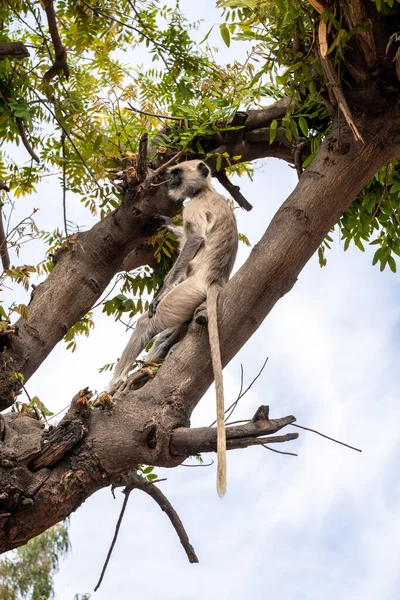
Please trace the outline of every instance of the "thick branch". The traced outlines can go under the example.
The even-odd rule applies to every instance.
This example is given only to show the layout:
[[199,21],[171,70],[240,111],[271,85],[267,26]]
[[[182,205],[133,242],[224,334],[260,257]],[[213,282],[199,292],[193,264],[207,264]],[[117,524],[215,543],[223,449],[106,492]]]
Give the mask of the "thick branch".
[[25,45],[21,42],[4,42],[0,44],[0,60],[3,60],[7,58],[12,59],[22,59],[30,56],[29,52]]
[[56,76],[62,70],[67,80],[69,77],[69,66],[67,60],[67,52],[61,41],[58,29],[57,20],[53,0],[45,0],[45,9],[50,33],[55,53],[55,61],[48,71],[44,74],[43,79],[48,82]]
[[[171,444],[170,448],[173,455],[189,456],[206,452],[215,452],[217,448],[217,432],[216,428],[205,427],[195,429],[183,428],[179,428],[174,431],[171,440]],[[274,433],[296,421],[294,416],[288,416],[283,418],[271,420],[260,419],[238,426],[226,428],[227,449],[231,449],[250,446],[256,444],[255,440],[261,436]],[[295,439],[296,436],[290,439]]]

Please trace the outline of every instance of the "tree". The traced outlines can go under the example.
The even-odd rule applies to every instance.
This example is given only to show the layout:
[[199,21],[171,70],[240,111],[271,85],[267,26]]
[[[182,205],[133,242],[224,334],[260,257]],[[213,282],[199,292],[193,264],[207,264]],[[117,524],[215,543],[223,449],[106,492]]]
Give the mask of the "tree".
[[[317,250],[323,266],[331,228],[339,226],[347,249],[351,242],[363,250],[363,241],[379,246],[373,261],[396,270],[395,256],[400,252],[398,234],[399,78],[398,35],[400,10],[394,2],[313,2],[220,1],[226,19],[219,31],[228,46],[232,36],[255,45],[244,61],[223,67],[191,40],[191,29],[178,9],[162,9],[152,2],[71,2],[45,3],[44,9],[11,0],[1,10],[4,23],[2,52],[1,133],[5,140],[23,144],[34,162],[40,156],[41,164],[21,167],[5,156],[1,176],[16,197],[30,192],[49,166],[59,167],[64,196],[64,232],[39,233],[29,217],[2,241],[3,276],[26,285],[34,268],[47,277],[34,291],[28,306],[16,304],[10,308],[22,317],[11,325],[9,310],[2,311],[3,365],[0,382],[1,407],[11,407],[16,393],[64,336],[72,347],[77,333],[89,333],[93,321],[90,311],[117,272],[136,269],[133,275],[120,275],[121,293],[103,304],[108,315],[136,314],[147,307],[140,295],[160,283],[175,254],[174,242],[158,229],[157,213],[176,216],[181,208],[166,197],[161,184],[164,164],[174,155],[203,157],[239,204],[250,207],[227,178],[226,171],[243,174],[255,159],[275,156],[296,166],[300,183],[278,211],[248,260],[220,294],[219,305],[223,364],[227,363],[259,326],[278,300],[292,288],[301,269]],[[173,356],[154,375],[147,370],[135,376],[134,387],[111,402],[100,397],[90,411],[90,391],[77,393],[65,418],[51,431],[25,413],[45,410],[38,399],[2,418],[3,451],[1,512],[7,524],[0,535],[2,551],[17,547],[71,513],[92,493],[110,484],[141,488],[166,506],[156,487],[131,470],[139,465],[176,466],[187,456],[215,450],[215,431],[211,428],[189,429],[190,414],[212,381],[208,347],[201,325],[194,323]],[[228,429],[228,446],[236,448],[266,441],[264,436],[294,421],[292,417],[272,421],[262,406],[251,423]],[[43,236],[51,251],[40,266],[9,267],[8,248],[19,249],[26,235]],[[101,218],[92,228],[82,233],[67,221],[66,190],[80,194],[90,210]],[[155,59],[155,68],[130,74],[115,58],[112,51],[143,43]],[[192,560],[196,559],[171,507],[169,513]],[[106,177],[127,167],[115,190]],[[34,51],[33,65],[27,61],[28,47]],[[131,292],[140,296],[136,302],[125,295]],[[111,99],[103,90],[113,88]],[[267,98],[277,102],[264,107]],[[56,493],[59,503],[50,503]]]
[[53,575],[58,569],[60,558],[69,551],[69,541],[67,527],[63,524],[59,524],[52,527],[42,534],[29,542],[23,547],[12,552],[11,557],[5,557],[0,562],[0,589],[1,597],[5,600],[17,600],[27,598],[34,600],[45,599],[53,597]]

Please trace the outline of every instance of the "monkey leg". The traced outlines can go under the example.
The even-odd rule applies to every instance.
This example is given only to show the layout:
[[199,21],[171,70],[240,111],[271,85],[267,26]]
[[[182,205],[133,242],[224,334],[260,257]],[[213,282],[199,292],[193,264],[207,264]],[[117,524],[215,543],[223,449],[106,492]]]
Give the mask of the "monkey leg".
[[148,363],[160,359],[166,358],[171,349],[178,344],[182,340],[186,333],[188,328],[188,322],[186,322],[179,327],[167,329],[167,330],[156,336],[152,347],[145,358],[145,362]]
[[133,367],[135,360],[153,338],[158,334],[168,329],[177,328],[191,320],[196,307],[205,300],[207,292],[206,283],[192,276],[175,287],[166,295],[161,300],[156,314],[150,319],[148,313],[144,313],[138,320],[131,337],[117,365],[109,390],[111,394],[127,379],[129,372]]

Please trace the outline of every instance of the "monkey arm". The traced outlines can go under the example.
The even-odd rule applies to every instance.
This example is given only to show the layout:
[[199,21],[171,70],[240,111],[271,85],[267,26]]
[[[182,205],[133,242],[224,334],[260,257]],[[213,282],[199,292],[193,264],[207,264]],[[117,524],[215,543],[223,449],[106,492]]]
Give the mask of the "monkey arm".
[[188,236],[184,245],[174,265],[165,278],[163,286],[158,294],[156,298],[154,298],[149,307],[148,314],[150,318],[155,314],[157,306],[165,295],[178,283],[180,282],[188,266],[204,243],[205,237],[197,231],[192,231]]

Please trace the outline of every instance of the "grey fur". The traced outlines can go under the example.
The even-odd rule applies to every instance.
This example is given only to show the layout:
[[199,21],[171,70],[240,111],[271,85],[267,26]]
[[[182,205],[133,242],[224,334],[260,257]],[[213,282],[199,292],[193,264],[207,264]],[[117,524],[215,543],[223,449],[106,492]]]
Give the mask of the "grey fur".
[[217,489],[220,495],[224,495],[226,484],[224,410],[222,382],[222,370],[220,356],[216,307],[219,288],[228,281],[236,257],[238,242],[238,235],[236,221],[232,211],[225,201],[211,185],[209,168],[201,161],[193,160],[169,168],[170,179],[168,193],[175,200],[191,199],[183,210],[183,228],[176,228],[166,219],[166,227],[175,234],[180,243],[181,251],[173,267],[166,277],[162,288],[151,304],[148,312],[141,316],[116,368],[109,390],[111,394],[126,381],[137,357],[151,340],[157,335],[155,344],[148,358],[153,360],[172,346],[171,340],[179,336],[175,330],[191,319],[196,308],[208,298],[209,334],[214,374],[217,389],[218,467]]

